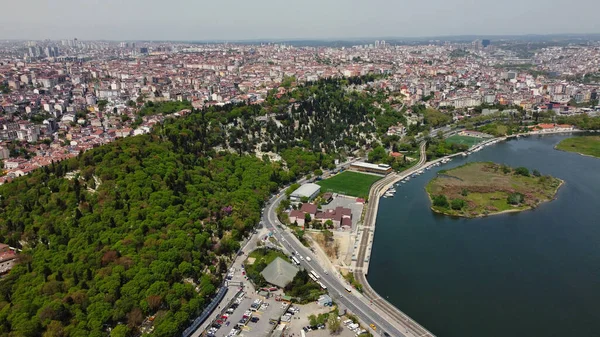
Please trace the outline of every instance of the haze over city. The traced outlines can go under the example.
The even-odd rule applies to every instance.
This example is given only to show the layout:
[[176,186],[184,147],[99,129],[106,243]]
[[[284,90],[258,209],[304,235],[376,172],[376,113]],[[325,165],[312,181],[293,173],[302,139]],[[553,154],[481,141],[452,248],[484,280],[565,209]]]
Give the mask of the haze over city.
[[254,1],[181,1],[136,0],[126,1],[31,0],[27,1],[6,1],[2,6],[3,12],[15,15],[4,15],[0,39],[56,39],[76,37],[80,39],[135,40],[239,40],[266,39],[313,39],[375,37],[412,37],[462,35],[490,35],[584,33],[598,33],[597,15],[600,11],[600,2],[593,0],[577,0],[568,2],[534,0],[526,1],[511,0],[503,1],[468,1],[464,0],[398,1],[383,0],[365,1],[323,1],[313,0],[288,2],[272,0]]

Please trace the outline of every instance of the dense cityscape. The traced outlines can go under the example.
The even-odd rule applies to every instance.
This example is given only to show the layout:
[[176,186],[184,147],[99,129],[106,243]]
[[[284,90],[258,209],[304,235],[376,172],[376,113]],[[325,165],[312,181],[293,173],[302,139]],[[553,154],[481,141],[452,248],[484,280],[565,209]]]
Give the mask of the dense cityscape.
[[[6,170],[2,181],[25,174],[36,168],[71,156],[121,137],[146,133],[164,118],[163,114],[139,114],[140,109],[149,102],[189,102],[190,107],[199,108],[239,103],[261,104],[272,89],[282,93],[289,89],[284,82],[296,84],[334,77],[350,77],[371,74],[383,75],[375,85],[391,93],[401,93],[403,105],[410,106],[423,101],[429,107],[443,109],[456,120],[471,117],[473,109],[482,105],[520,107],[530,114],[551,111],[561,115],[592,113],[598,97],[597,87],[600,82],[600,49],[598,43],[574,44],[544,47],[530,51],[516,43],[477,40],[470,43],[435,43],[412,46],[394,45],[381,41],[346,48],[304,47],[272,43],[256,45],[78,41],[79,40],[4,42],[0,45],[1,106],[0,155]],[[390,132],[402,135],[403,126],[390,127]],[[170,113],[186,114],[190,109],[181,109]],[[496,111],[490,108],[485,113]]]

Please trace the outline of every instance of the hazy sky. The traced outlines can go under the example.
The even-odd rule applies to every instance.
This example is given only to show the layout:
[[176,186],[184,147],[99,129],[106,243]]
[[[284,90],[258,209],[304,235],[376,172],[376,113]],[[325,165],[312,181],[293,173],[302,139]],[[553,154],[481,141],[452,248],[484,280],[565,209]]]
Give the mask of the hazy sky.
[[0,0],[3,15],[0,24],[0,39],[61,39],[65,38],[127,40],[218,40],[320,38],[345,38],[386,36],[407,37],[459,35],[540,34],[567,33],[600,33],[600,0],[414,0],[249,0]]

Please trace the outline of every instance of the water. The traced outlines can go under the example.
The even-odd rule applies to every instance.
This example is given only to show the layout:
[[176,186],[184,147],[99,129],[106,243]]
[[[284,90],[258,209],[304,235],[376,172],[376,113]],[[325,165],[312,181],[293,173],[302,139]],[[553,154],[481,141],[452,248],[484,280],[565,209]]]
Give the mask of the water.
[[[600,336],[600,159],[554,150],[553,146],[567,136],[535,136],[496,144],[465,158],[456,158],[450,163],[434,168],[400,186],[394,198],[381,199],[368,279],[374,290],[439,337],[465,337]],[[544,204],[534,210],[475,219],[452,218],[432,213],[424,187],[439,169],[448,169],[471,161],[491,161],[516,167],[523,166],[566,180],[555,200]]]

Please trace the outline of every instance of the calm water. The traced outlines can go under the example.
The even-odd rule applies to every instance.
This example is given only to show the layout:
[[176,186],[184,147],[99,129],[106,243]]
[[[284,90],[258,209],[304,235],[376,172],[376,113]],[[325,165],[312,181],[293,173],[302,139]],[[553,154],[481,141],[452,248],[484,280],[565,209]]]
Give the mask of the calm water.
[[[435,168],[399,187],[395,198],[381,199],[368,279],[373,288],[395,305],[439,337],[465,337],[600,336],[600,159],[554,150],[553,146],[566,136],[537,136],[494,145],[466,158],[455,159],[448,164]],[[469,161],[491,161],[515,166],[524,166],[565,180],[556,200],[542,205],[535,210],[476,219],[456,219],[432,214],[424,187],[439,169],[455,167]]]

